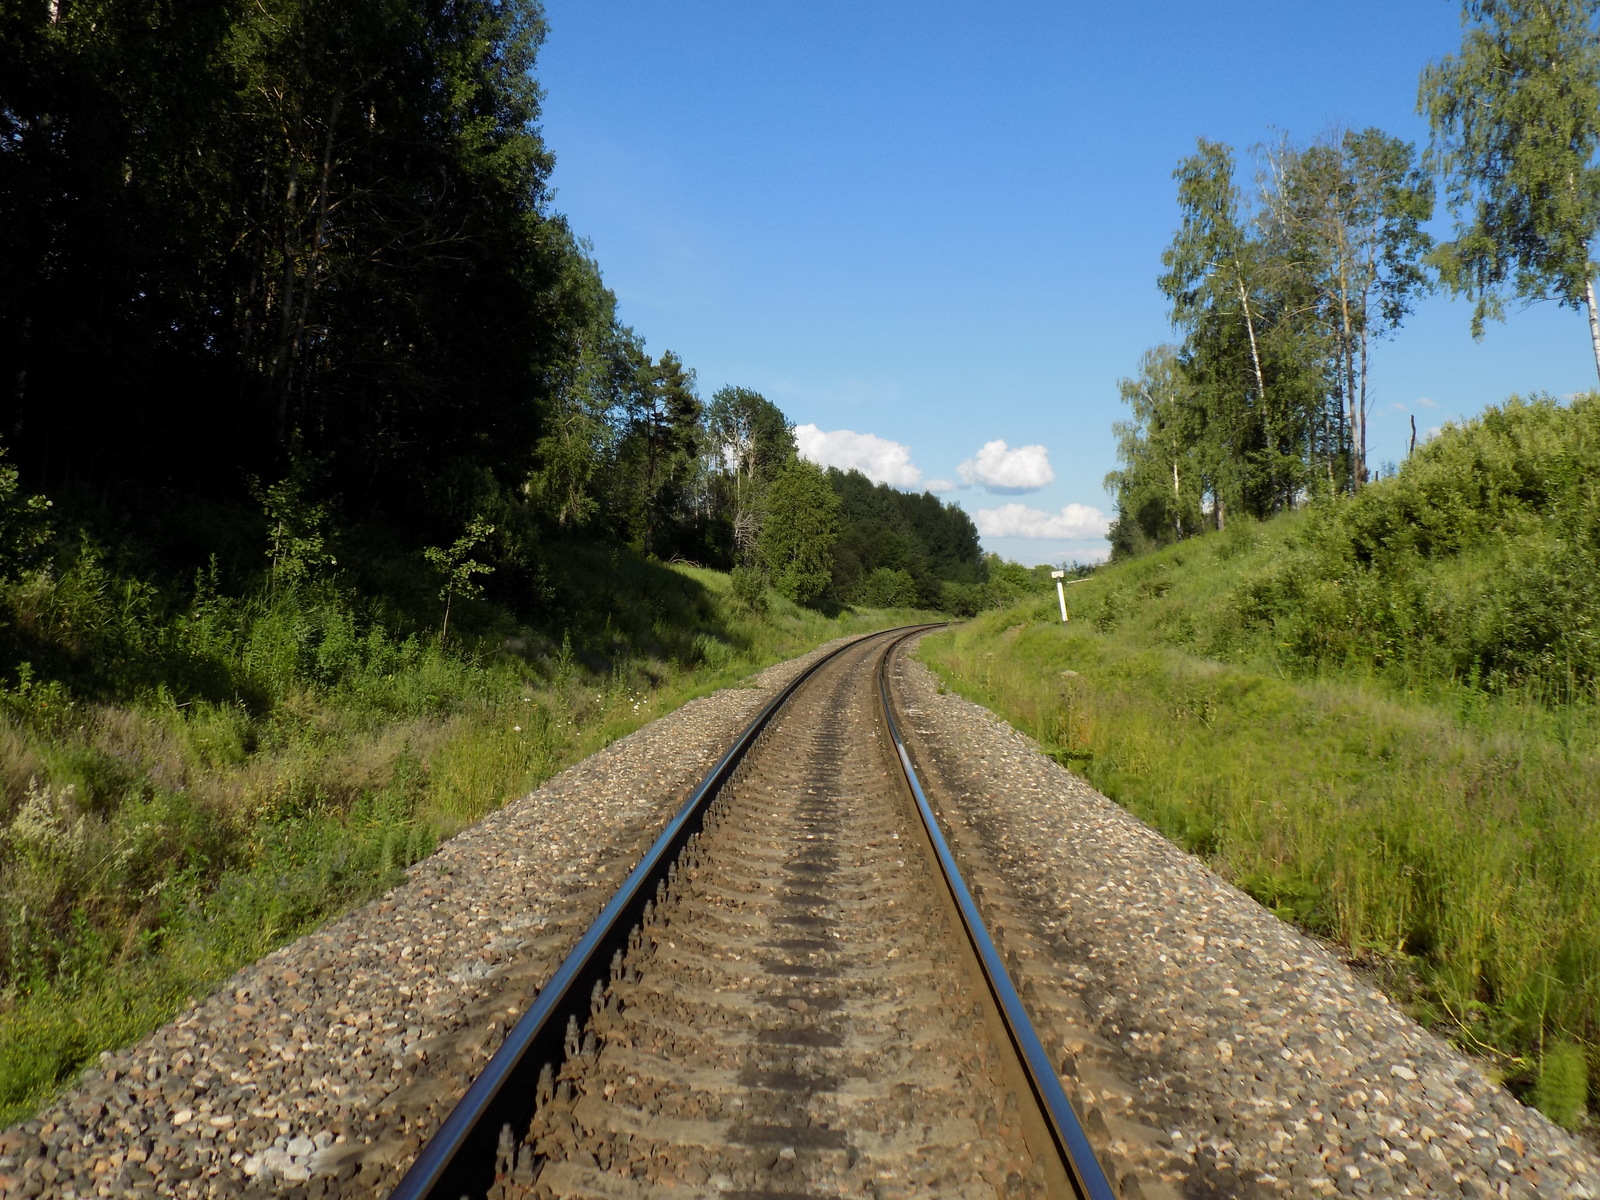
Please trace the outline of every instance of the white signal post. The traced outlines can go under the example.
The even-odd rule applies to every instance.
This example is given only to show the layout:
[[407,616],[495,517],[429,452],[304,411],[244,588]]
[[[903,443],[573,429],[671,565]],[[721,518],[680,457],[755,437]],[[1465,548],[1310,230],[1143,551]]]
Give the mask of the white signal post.
[[1052,577],[1056,582],[1062,622],[1066,623],[1069,619],[1065,601],[1063,580],[1065,576],[1065,570],[1053,570]]

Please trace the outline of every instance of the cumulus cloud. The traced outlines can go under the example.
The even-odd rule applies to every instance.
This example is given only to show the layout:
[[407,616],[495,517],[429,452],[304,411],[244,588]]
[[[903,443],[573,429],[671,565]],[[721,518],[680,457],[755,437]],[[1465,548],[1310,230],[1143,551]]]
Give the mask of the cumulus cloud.
[[801,456],[824,467],[830,466],[845,470],[856,469],[873,481],[899,488],[915,488],[923,475],[911,460],[910,448],[903,444],[871,434],[861,434],[851,430],[822,431],[816,424],[795,426],[794,435]]
[[969,485],[980,484],[992,492],[1005,493],[1021,493],[1037,490],[1054,481],[1055,475],[1049,463],[1047,448],[1040,444],[1009,448],[1004,440],[996,439],[985,444],[973,458],[964,461],[957,467],[960,478]]
[[974,515],[975,523],[981,536],[992,538],[1012,537],[1034,539],[1080,539],[1104,537],[1108,531],[1109,521],[1105,514],[1093,507],[1076,503],[1068,504],[1055,513],[1029,507],[1020,503],[1009,503],[993,509],[980,509]]
[[936,478],[927,481],[924,486],[927,491],[935,493],[948,493],[956,490],[957,486],[953,481],[941,478]]

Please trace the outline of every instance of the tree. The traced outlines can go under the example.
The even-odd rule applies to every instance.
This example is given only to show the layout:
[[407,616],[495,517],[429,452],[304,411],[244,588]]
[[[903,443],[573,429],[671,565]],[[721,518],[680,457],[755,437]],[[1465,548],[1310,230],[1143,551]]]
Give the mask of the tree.
[[1181,161],[1173,176],[1179,183],[1180,227],[1163,257],[1159,287],[1172,303],[1171,322],[1186,335],[1182,353],[1186,369],[1209,415],[1204,428],[1213,469],[1209,476],[1217,525],[1223,524],[1227,506],[1234,503],[1257,515],[1284,502],[1294,491],[1293,478],[1285,478],[1282,459],[1287,430],[1281,396],[1269,386],[1269,368],[1264,356],[1266,323],[1262,291],[1267,275],[1260,246],[1242,213],[1230,147],[1201,139],[1194,154]]
[[645,553],[662,555],[670,543],[674,529],[688,513],[689,490],[698,466],[702,406],[694,390],[694,374],[672,351],[665,351],[657,362],[641,354],[623,408],[625,430],[619,456],[621,460],[619,486],[624,490],[628,541]]
[[1205,415],[1174,346],[1159,346],[1142,355],[1138,377],[1120,380],[1121,398],[1130,410],[1131,419],[1113,424],[1121,467],[1105,476],[1105,487],[1115,495],[1118,515],[1110,536],[1115,557],[1123,557],[1151,545],[1162,545],[1202,531],[1202,501],[1211,486],[1204,450]]
[[572,318],[560,283],[574,243],[563,223],[545,210],[550,159],[538,135],[539,88],[531,73],[545,22],[536,0],[354,0],[333,6],[303,0],[40,3],[3,5],[0,33],[0,371],[9,403],[7,434],[25,478],[37,486],[168,487],[241,499],[245,476],[278,477],[298,456],[317,460],[347,511],[424,527],[461,508],[453,496],[468,475],[510,490],[522,484],[545,424],[548,370]]
[[776,474],[797,456],[792,426],[779,409],[757,392],[747,388],[727,386],[716,391],[705,414],[710,446],[732,481],[732,526],[735,555],[742,564],[753,558],[761,526],[764,494]]
[[1366,482],[1369,339],[1393,332],[1410,309],[1413,298],[1428,286],[1422,262],[1433,241],[1421,227],[1433,213],[1433,182],[1417,168],[1413,146],[1374,128],[1331,135],[1301,149],[1284,140],[1269,156],[1270,182],[1264,191],[1265,217],[1279,250],[1275,258],[1312,290],[1312,308],[1333,357],[1328,374],[1342,400],[1344,447],[1352,488]]
[[637,370],[644,357],[640,338],[616,319],[614,297],[604,284],[587,242],[577,242],[567,260],[559,288],[561,309],[569,316],[562,329],[563,345],[544,375],[550,405],[542,436],[534,448],[533,465],[523,489],[539,516],[568,532],[586,528],[601,510],[601,495],[607,489],[606,470],[615,461],[622,432],[614,418],[627,410],[629,393],[637,383]]
[[833,546],[839,531],[839,501],[822,469],[804,459],[796,459],[777,474],[767,496],[767,515],[757,543],[757,554],[777,591],[802,604],[811,602],[827,589],[832,580]]
[[1418,103],[1432,125],[1431,163],[1444,175],[1447,199],[1458,220],[1456,239],[1440,247],[1435,259],[1445,284],[1474,300],[1473,335],[1481,338],[1486,318],[1504,319],[1506,294],[1529,300],[1554,299],[1562,306],[1587,310],[1596,369],[1600,373],[1600,315],[1597,311],[1590,246],[1600,227],[1600,172],[1594,161],[1600,141],[1600,39],[1596,33],[1597,0],[1467,0],[1462,18],[1467,27],[1460,52],[1424,69]]
[[439,640],[441,644],[447,639],[452,600],[456,593],[472,599],[482,594],[482,587],[473,576],[492,574],[493,567],[474,561],[470,556],[496,529],[481,516],[475,516],[469,522],[464,532],[449,548],[427,547],[424,551],[425,558],[445,579],[438,595],[445,605]]

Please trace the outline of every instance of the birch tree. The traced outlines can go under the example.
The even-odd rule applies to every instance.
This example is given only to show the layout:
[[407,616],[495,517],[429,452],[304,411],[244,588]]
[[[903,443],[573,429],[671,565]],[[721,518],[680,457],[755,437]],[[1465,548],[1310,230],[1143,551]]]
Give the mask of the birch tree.
[[1261,494],[1282,490],[1262,480],[1263,453],[1275,443],[1275,416],[1262,349],[1265,330],[1260,292],[1262,273],[1258,246],[1253,242],[1234,177],[1234,161],[1230,147],[1201,139],[1194,154],[1181,161],[1173,176],[1178,180],[1179,230],[1161,259],[1165,268],[1157,283],[1171,303],[1171,322],[1186,335],[1182,353],[1187,371],[1211,417],[1205,429],[1217,467],[1212,476],[1212,505],[1218,527],[1225,523],[1226,505],[1239,502],[1248,510],[1262,508]]
[[1474,301],[1472,331],[1481,338],[1486,318],[1504,319],[1507,296],[1533,301],[1553,298],[1563,307],[1586,308],[1596,368],[1600,374],[1600,315],[1597,311],[1591,246],[1600,226],[1600,171],[1594,162],[1600,142],[1600,40],[1596,28],[1598,0],[1466,0],[1462,19],[1466,28],[1460,52],[1424,69],[1418,104],[1432,125],[1431,162],[1444,177],[1446,197],[1458,220],[1455,240],[1440,247],[1435,259],[1445,284]]
[[1113,553],[1120,558],[1149,545],[1159,545],[1189,537],[1202,530],[1201,502],[1212,485],[1205,460],[1205,411],[1199,403],[1174,346],[1163,345],[1144,352],[1137,376],[1121,379],[1118,387],[1131,418],[1113,423],[1121,466],[1105,476],[1105,487],[1115,495],[1118,519],[1111,535]]
[[1335,133],[1301,149],[1285,140],[1269,153],[1263,218],[1274,225],[1283,268],[1309,287],[1317,319],[1323,325],[1332,359],[1327,377],[1335,382],[1342,409],[1343,447],[1352,488],[1366,483],[1370,339],[1392,333],[1408,313],[1414,298],[1428,286],[1423,260],[1433,242],[1422,226],[1433,214],[1433,182],[1417,167],[1414,147],[1375,128]]
[[759,393],[749,388],[726,386],[715,392],[705,415],[712,445],[732,483],[732,531],[736,558],[747,566],[753,559],[763,519],[765,491],[779,470],[797,456],[792,427],[780,410]]

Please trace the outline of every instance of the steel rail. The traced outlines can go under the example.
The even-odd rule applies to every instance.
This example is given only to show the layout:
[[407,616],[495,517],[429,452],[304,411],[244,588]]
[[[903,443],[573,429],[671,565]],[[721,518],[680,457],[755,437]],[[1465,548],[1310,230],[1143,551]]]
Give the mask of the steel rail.
[[[557,1070],[564,1059],[567,1022],[575,1018],[581,1028],[589,1017],[593,988],[608,983],[613,954],[626,952],[629,935],[668,878],[684,845],[701,827],[711,802],[782,705],[823,665],[866,638],[857,638],[813,663],[770,700],[691,794],[550,979],[432,1138],[424,1145],[389,1200],[454,1200],[483,1197],[494,1182],[497,1146],[502,1126],[524,1131],[535,1113],[537,1077],[546,1064]],[[931,626],[908,627],[903,637]]]
[[878,666],[878,686],[883,715],[901,767],[942,874],[1007,1035],[1071,1184],[1080,1200],[1116,1200],[1116,1193],[1099,1163],[984,922],[921,785],[893,712],[887,671],[895,649],[916,631],[898,637],[886,648]]

